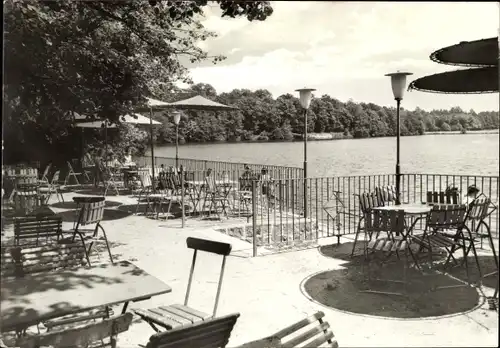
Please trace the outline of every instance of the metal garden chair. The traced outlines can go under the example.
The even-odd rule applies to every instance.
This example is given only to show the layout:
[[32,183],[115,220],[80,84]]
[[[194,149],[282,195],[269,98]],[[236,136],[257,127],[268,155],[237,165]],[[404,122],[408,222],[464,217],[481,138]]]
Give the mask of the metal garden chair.
[[[405,253],[405,261],[403,266],[404,276],[404,280],[384,279],[377,279],[375,280],[398,283],[403,283],[406,291],[407,281],[407,271],[410,261],[408,256],[410,254],[418,267],[418,264],[410,247],[410,243],[409,236],[405,233],[406,227],[405,215],[404,210],[380,210],[374,209],[365,214],[365,239],[368,235],[370,239],[366,241],[364,250],[365,252],[365,262],[368,266],[368,276],[370,279],[370,271],[369,267],[370,263],[374,259],[370,259],[369,255],[377,252],[385,254],[387,257],[395,253],[400,260],[399,253]],[[380,291],[369,289],[361,292],[366,292],[393,295],[404,296],[403,293]],[[385,235],[380,236],[381,232]]]
[[374,207],[379,207],[383,206],[383,202],[376,193],[364,193],[359,196],[359,201],[360,215],[353,245],[351,256],[352,258],[354,255],[355,249],[361,230],[363,229],[365,234],[368,233],[371,239],[371,232],[366,230],[366,228],[362,228],[362,223],[366,221],[366,215],[370,213]]
[[59,170],[54,173],[54,174],[50,183],[38,187],[38,191],[40,195],[42,198],[42,204],[47,205],[52,194],[55,194],[58,200],[64,202],[64,198],[62,194],[59,191],[61,187],[60,183],[59,185],[60,172]]
[[[380,201],[385,205],[388,205],[395,204],[398,197],[397,198],[396,191],[396,187],[393,185],[387,185],[389,186],[376,187],[375,190],[379,200]],[[401,197],[399,197],[400,199],[401,201]]]
[[425,249],[427,250],[431,267],[433,264],[433,256],[432,258],[433,249],[441,248],[446,250],[447,256],[444,266],[446,267],[450,260],[453,260],[455,264],[459,264],[453,254],[460,248],[463,252],[464,257],[463,259],[466,267],[467,277],[469,279],[467,256],[468,250],[472,248],[477,265],[479,266],[477,255],[470,230],[465,224],[467,212],[467,208],[465,204],[449,205],[442,205],[438,204],[433,206],[427,217],[426,225],[423,235],[413,235],[412,241],[419,245],[417,255]]
[[[90,264],[90,254],[94,244],[104,241],[106,246],[111,263],[114,263],[106,233],[101,223],[104,216],[105,202],[105,197],[74,197],[73,200],[79,205],[81,205],[77,219],[74,224],[72,241],[78,235],[85,248],[88,263]],[[80,227],[95,224],[95,228],[85,229]],[[103,239],[99,238],[99,230],[101,230]],[[91,234],[86,234],[87,232],[91,232]]]
[[[230,253],[232,248],[231,244],[224,243],[190,237],[186,239],[187,247],[194,250],[193,256],[185,298],[184,305],[177,304],[150,309],[135,309],[134,312],[147,322],[155,331],[159,332],[158,326],[162,327],[167,330],[175,329],[207,320],[216,316],[217,309],[221,292],[226,260],[226,258]],[[210,253],[221,255],[223,257],[214,305],[212,314],[208,314],[192,308],[188,306],[189,297],[192,283],[196,259],[198,251],[204,251]]]

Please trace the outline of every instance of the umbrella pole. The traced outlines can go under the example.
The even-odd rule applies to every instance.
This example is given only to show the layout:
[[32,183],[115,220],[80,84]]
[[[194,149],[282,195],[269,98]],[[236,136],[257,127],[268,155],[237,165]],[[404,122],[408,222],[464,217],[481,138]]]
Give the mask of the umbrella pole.
[[105,123],[105,165],[107,169],[108,163],[108,151],[107,134],[107,120]]
[[150,106],[150,138],[151,154],[152,174],[152,188],[153,194],[155,191],[155,162],[154,153],[153,134],[153,130],[152,117],[153,111],[152,113],[152,109]]

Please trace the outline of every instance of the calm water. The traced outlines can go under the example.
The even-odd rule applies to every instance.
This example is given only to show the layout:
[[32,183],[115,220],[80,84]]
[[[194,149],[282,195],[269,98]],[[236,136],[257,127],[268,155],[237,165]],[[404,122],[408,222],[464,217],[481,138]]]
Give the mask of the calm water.
[[[408,137],[401,137],[401,169],[403,173],[491,175],[498,176],[499,170],[499,134],[470,134],[466,135],[432,135]],[[395,171],[396,138],[377,138],[371,139],[323,141],[308,142],[308,163],[309,176],[317,176],[383,174],[391,173]],[[275,165],[285,165],[302,167],[303,157],[303,142],[292,143],[256,143],[185,145],[179,147],[179,157],[188,158]],[[175,157],[175,147],[156,147],[155,156]]]

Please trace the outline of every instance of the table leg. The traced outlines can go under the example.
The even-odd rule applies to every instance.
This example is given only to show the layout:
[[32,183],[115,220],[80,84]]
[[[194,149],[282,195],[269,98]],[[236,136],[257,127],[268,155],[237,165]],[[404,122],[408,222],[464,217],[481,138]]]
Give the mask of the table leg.
[[122,310],[122,314],[125,314],[127,310],[129,302],[128,300],[127,302],[125,302],[123,307]]

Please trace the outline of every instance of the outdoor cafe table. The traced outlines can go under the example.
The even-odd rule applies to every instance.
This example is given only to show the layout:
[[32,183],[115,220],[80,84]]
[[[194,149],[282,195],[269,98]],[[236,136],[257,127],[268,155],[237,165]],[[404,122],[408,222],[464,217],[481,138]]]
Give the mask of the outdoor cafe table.
[[129,301],[133,302],[145,300],[155,296],[171,292],[171,287],[129,262],[124,261],[113,264],[98,265],[88,268],[65,269],[51,272],[44,272],[19,278],[11,277],[3,278],[1,282],[1,319],[0,323],[2,332],[13,331],[20,331],[44,321],[55,318],[111,305],[124,304],[122,314],[126,311]]
[[409,228],[408,228],[406,236],[403,236],[406,238],[412,231],[417,222],[426,216],[432,209],[432,205],[428,204],[421,204],[411,203],[409,204],[391,205],[378,207],[374,207],[373,210],[381,210],[390,211],[403,210],[405,215],[410,217],[413,221]]

